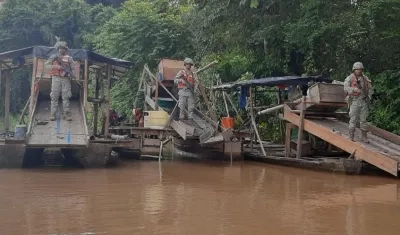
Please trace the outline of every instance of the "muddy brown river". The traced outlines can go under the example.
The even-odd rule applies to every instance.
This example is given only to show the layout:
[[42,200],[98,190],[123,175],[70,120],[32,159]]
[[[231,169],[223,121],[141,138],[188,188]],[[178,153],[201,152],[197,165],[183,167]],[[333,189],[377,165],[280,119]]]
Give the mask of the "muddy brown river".
[[129,162],[115,168],[103,169],[70,170],[50,169],[28,170],[4,169],[0,170],[0,235],[45,234],[162,234],[203,235],[268,234],[297,235],[295,234],[354,235],[400,234],[399,180],[389,178],[361,176],[348,176],[267,165],[259,163],[212,163],[174,162]]

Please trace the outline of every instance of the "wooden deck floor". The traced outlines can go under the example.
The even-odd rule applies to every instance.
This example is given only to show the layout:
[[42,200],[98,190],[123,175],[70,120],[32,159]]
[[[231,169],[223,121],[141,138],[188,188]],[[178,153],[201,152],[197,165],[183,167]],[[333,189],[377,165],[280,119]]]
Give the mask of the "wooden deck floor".
[[[71,100],[70,104],[70,108],[72,116],[72,121],[68,121],[61,118],[59,120],[60,124],[59,126],[59,130],[57,130],[57,121],[50,121],[50,100],[42,100],[37,105],[35,114],[34,119],[35,120],[31,135],[28,140],[27,144],[32,147],[42,146],[47,147],[77,147],[86,145],[86,138],[83,117],[80,111],[80,106],[77,100]],[[62,113],[62,105],[60,101],[59,106],[60,113]],[[70,133],[70,140],[68,144],[68,133]]]

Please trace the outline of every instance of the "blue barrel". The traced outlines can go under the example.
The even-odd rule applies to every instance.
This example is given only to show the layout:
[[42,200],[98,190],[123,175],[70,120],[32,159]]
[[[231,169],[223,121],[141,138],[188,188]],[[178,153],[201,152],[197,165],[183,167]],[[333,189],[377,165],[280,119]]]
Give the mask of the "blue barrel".
[[25,125],[17,125],[15,128],[15,133],[14,138],[17,139],[25,139],[26,135],[27,126]]

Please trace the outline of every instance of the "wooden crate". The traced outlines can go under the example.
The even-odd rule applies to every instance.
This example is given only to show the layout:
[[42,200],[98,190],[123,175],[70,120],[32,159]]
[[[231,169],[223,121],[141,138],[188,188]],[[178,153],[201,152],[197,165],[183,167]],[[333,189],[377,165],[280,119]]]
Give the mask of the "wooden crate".
[[339,84],[319,83],[315,83],[317,84],[312,85],[309,89],[310,98],[312,102],[321,103],[325,102],[330,103],[344,103],[345,101],[345,94],[343,85]]
[[161,80],[165,81],[168,80],[173,80],[178,72],[183,69],[184,69],[184,65],[183,61],[177,60],[163,59],[159,62],[158,67],[158,71],[157,78],[158,76],[159,80],[161,75]]

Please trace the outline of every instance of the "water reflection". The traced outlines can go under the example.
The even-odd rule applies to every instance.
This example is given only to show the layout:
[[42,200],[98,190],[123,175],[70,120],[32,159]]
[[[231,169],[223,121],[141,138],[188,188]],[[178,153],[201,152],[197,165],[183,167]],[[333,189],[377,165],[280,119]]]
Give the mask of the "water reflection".
[[0,234],[246,234],[364,234],[398,234],[400,211],[398,182],[394,179],[337,175],[254,163],[231,163],[147,162],[134,162],[114,169],[60,170],[0,170]]

